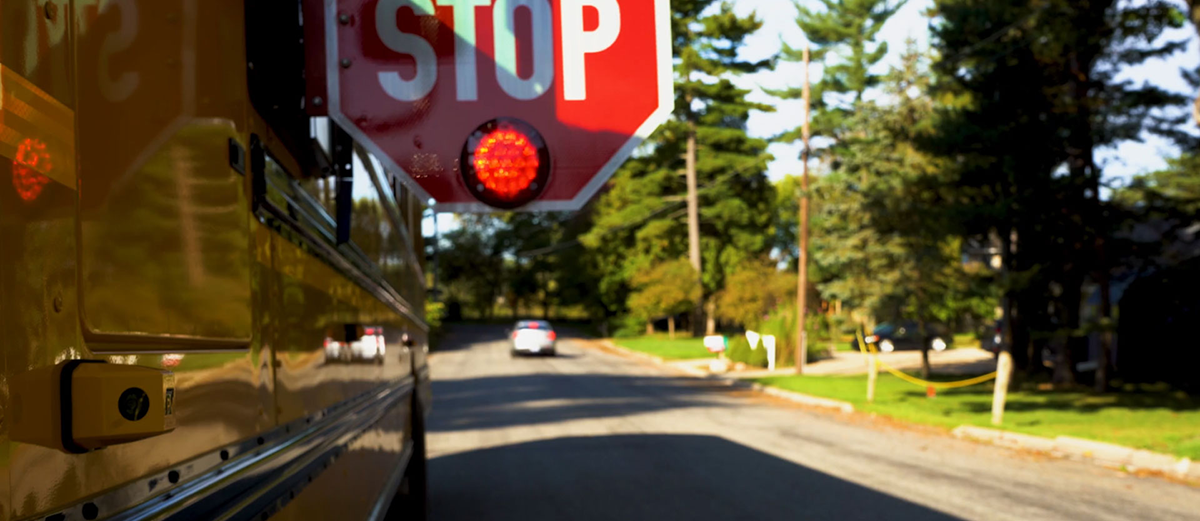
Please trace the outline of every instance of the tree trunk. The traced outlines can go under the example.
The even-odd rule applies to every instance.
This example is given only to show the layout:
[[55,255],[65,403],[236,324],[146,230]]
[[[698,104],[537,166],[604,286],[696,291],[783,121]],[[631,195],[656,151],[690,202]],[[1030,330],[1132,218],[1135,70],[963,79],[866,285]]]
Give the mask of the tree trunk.
[[929,352],[930,344],[927,332],[926,322],[924,317],[923,290],[918,289],[918,308],[917,319],[918,337],[921,343],[922,366],[921,373],[923,379],[929,379],[931,372],[931,368],[929,358]]
[[674,341],[675,337],[675,315],[671,314],[668,318],[668,323],[669,339]]
[[[1189,16],[1198,34],[1200,34],[1200,0],[1188,0]],[[1193,104],[1193,117],[1196,124],[1200,126],[1200,95],[1198,95]]]
[[646,325],[646,334],[647,336],[652,335],[655,333],[654,324],[653,325],[653,320],[648,320],[647,324]]
[[705,335],[716,335],[716,302],[710,299],[709,303],[705,303],[706,319]]

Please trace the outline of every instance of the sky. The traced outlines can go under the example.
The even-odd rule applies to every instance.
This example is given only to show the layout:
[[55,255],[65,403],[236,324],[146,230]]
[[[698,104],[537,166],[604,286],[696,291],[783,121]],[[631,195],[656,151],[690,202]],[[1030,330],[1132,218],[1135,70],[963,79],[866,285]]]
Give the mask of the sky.
[[[780,62],[774,70],[742,76],[734,80],[740,87],[752,90],[747,99],[775,105],[775,113],[752,113],[747,125],[751,136],[768,138],[797,126],[802,117],[801,101],[781,101],[765,93],[763,89],[778,89],[790,86],[799,86],[803,80],[803,66],[798,63]],[[741,53],[742,59],[757,60],[771,57],[779,52],[782,40],[797,48],[805,43],[804,34],[795,23],[796,11],[791,0],[733,0],[735,11],[742,16],[756,11],[764,26],[747,39]],[[1098,150],[1097,158],[1107,177],[1125,180],[1137,174],[1156,170],[1166,165],[1164,158],[1178,155],[1178,149],[1168,142],[1153,136],[1147,136],[1143,142],[1124,142],[1113,148]],[[1194,30],[1188,26],[1162,35],[1165,40],[1190,40],[1189,49],[1167,60],[1152,60],[1140,66],[1127,68],[1121,76],[1140,82],[1146,81],[1174,91],[1189,93],[1193,92],[1179,73],[1180,68],[1188,67],[1194,70],[1200,65],[1200,47]],[[884,25],[879,37],[888,43],[889,53],[878,67],[880,73],[896,65],[908,39],[914,39],[922,50],[929,48],[928,20],[923,14],[932,4],[932,0],[910,0]],[[776,181],[789,174],[799,174],[802,169],[799,144],[772,144],[768,150],[774,157],[768,168],[767,177]],[[443,232],[453,229],[455,223],[451,214],[442,214],[437,227]],[[810,81],[815,82],[820,79],[821,65],[813,63],[810,67]],[[424,228],[427,235],[433,233],[432,222],[427,218]]]

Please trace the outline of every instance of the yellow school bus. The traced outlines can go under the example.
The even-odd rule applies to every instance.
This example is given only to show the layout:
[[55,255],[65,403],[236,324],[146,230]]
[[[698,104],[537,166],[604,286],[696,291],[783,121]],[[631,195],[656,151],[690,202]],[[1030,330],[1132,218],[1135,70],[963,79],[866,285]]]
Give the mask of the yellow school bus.
[[298,0],[0,0],[0,336],[0,519],[360,519],[425,517],[424,420],[430,406],[420,201],[345,133],[312,111],[304,92],[303,22]]

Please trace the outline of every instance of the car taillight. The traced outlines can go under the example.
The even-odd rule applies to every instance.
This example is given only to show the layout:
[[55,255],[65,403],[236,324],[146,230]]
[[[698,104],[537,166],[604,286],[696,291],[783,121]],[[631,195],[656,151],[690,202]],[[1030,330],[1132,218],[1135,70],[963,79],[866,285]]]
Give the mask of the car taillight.
[[512,336],[513,339],[516,339],[519,333],[519,331],[513,331]]
[[470,134],[464,145],[460,161],[462,177],[467,187],[477,199],[491,206],[504,209],[516,208],[532,201],[545,189],[549,181],[550,163],[549,153],[544,141],[535,129],[527,123],[511,118],[499,118],[483,124]]
[[327,348],[330,346],[330,338],[326,337],[323,342],[323,346]]
[[550,331],[547,336],[549,340],[556,340],[556,334],[554,331]]
[[865,340],[868,343],[874,343],[878,341],[879,337],[876,335],[872,335],[865,337],[864,341]]

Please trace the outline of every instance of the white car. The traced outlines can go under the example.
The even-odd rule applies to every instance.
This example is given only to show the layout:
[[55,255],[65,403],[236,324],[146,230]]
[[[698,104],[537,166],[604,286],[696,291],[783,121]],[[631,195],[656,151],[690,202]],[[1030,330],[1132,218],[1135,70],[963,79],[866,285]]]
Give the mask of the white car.
[[556,334],[549,322],[538,320],[525,320],[517,322],[511,331],[510,336],[512,345],[511,354],[515,356],[526,354],[542,354],[552,356],[556,355]]
[[382,327],[365,327],[359,339],[348,343],[337,341],[327,337],[324,342],[326,361],[357,362],[373,362],[382,365],[386,352],[386,344]]

